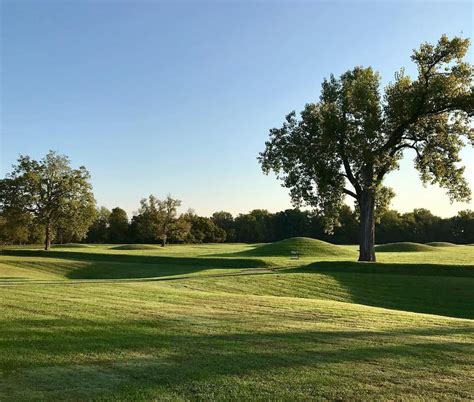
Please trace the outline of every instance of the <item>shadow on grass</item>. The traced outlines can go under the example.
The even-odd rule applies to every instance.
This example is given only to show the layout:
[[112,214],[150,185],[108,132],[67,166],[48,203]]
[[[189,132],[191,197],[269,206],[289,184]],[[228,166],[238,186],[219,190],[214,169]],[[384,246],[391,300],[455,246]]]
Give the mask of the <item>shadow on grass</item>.
[[[412,382],[418,374],[421,380],[433,376],[449,376],[451,381],[443,385],[447,392],[458,392],[466,398],[468,391],[465,375],[456,375],[456,368],[469,364],[471,347],[463,338],[473,330],[471,325],[448,328],[398,329],[383,331],[301,331],[219,334],[181,333],[183,323],[172,320],[97,322],[88,320],[57,319],[53,320],[20,320],[1,324],[2,336],[0,340],[0,366],[4,375],[1,381],[4,395],[13,398],[26,390],[33,390],[40,399],[66,396],[71,399],[96,397],[101,393],[109,395],[135,387],[142,392],[162,387],[169,392],[176,392],[186,399],[214,397],[220,399],[226,396],[226,384],[241,392],[249,391],[249,397],[255,389],[271,384],[270,396],[277,397],[288,388],[287,379],[282,370],[305,368],[292,382],[291,391],[310,398],[313,387],[307,387],[315,378],[308,375],[308,371],[330,382],[321,381],[322,392],[334,392],[333,386],[339,384],[357,395],[357,387],[367,385],[376,393],[373,382],[378,381],[382,387],[396,387],[404,377]],[[431,381],[416,384],[420,388],[434,386]],[[338,379],[339,370],[344,375]],[[386,367],[381,371],[376,368]]]
[[291,270],[291,272],[307,272],[328,273],[333,272],[356,273],[386,274],[409,275],[441,276],[470,277],[474,277],[474,265],[457,265],[435,264],[426,264],[415,263],[411,264],[401,263],[371,263],[348,261],[319,261]]
[[268,263],[260,259],[240,258],[184,257],[152,256],[121,254],[96,253],[60,251],[22,250],[2,250],[3,255],[22,257],[42,257],[84,262],[88,265],[74,269],[65,274],[68,279],[111,279],[146,278],[190,274],[204,270],[213,269],[236,269],[259,268],[267,267]]
[[348,293],[351,301],[359,304],[407,311],[473,319],[474,315],[474,266],[451,266],[431,264],[399,264],[343,262],[316,262],[303,267],[279,271],[285,273],[311,273],[327,275],[341,284]]

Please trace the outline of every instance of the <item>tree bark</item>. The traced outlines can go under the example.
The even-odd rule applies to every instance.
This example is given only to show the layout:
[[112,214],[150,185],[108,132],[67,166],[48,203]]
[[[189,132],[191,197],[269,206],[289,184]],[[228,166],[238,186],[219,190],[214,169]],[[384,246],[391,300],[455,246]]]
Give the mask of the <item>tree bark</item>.
[[162,242],[161,247],[165,247],[167,239],[167,236],[163,236],[162,238]]
[[47,252],[50,248],[51,244],[51,231],[50,224],[48,223],[46,224],[45,233],[45,241],[44,243],[45,249]]
[[359,261],[374,262],[376,261],[375,252],[375,218],[374,214],[375,210],[375,196],[373,192],[365,189],[361,194],[359,199],[360,215],[360,234],[359,243],[360,247],[359,252]]

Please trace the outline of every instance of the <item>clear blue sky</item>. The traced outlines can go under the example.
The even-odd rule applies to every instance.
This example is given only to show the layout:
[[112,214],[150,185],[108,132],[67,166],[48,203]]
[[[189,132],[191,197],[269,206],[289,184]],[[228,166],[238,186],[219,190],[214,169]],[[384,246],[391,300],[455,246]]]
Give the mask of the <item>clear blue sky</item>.
[[[237,213],[260,207],[275,211],[290,207],[288,194],[275,178],[261,173],[256,157],[263,148],[269,128],[280,125],[286,113],[318,98],[321,80],[331,73],[339,74],[356,65],[373,65],[387,83],[399,67],[406,66],[409,73],[415,73],[409,57],[412,49],[424,41],[436,41],[442,33],[472,37],[473,7],[471,2],[375,2],[348,1],[324,2],[244,1],[240,2],[78,1],[3,1],[1,31],[2,60],[1,173],[5,174],[20,153],[40,158],[50,149],[69,155],[74,165],[84,165],[91,171],[97,202],[110,208],[118,205],[130,212],[137,210],[139,199],[152,193],[162,197],[169,193],[183,200],[183,206],[205,215],[219,209]],[[441,216],[449,216],[461,209],[474,208],[473,204],[450,204],[442,189],[421,187],[409,154],[400,171],[392,173],[387,182],[398,194],[392,206],[402,211],[425,206]],[[474,154],[471,149],[463,152],[467,177],[474,188]]]

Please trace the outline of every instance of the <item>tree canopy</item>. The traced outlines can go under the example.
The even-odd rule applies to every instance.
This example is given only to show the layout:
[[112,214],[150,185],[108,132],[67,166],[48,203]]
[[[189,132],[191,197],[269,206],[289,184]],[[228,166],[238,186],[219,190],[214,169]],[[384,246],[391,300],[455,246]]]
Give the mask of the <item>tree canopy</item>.
[[181,201],[173,198],[169,194],[165,199],[161,200],[151,194],[147,199],[145,198],[141,200],[141,204],[138,215],[135,220],[136,230],[142,238],[153,238],[161,241],[163,247],[166,245],[168,238],[172,236],[176,238],[185,238],[189,232],[190,228],[189,222],[178,216],[177,209],[181,205]]
[[437,184],[446,189],[451,200],[466,201],[470,196],[470,190],[463,175],[464,167],[459,166],[460,158],[459,153],[466,140],[474,145],[474,136],[471,124],[474,108],[472,80],[474,68],[464,58],[469,46],[469,40],[457,37],[450,39],[443,35],[436,45],[425,43],[412,53],[412,61],[418,66],[418,76],[413,80],[401,69],[382,93],[380,89],[380,76],[372,68],[356,67],[337,78],[333,75],[323,81],[319,102],[307,104],[298,119],[294,111],[287,115],[283,127],[270,129],[270,138],[259,157],[264,173],[274,171],[290,191],[291,198],[296,205],[306,204],[315,208],[323,214],[328,230],[334,229],[346,195],[354,199],[360,215],[360,260],[375,261],[375,206],[385,207],[393,193],[382,185],[387,174],[397,168],[405,150],[413,150],[415,154],[414,164],[424,183]]
[[13,171],[0,181],[0,209],[10,217],[14,212],[30,217],[38,225],[44,228],[44,234],[45,250],[49,249],[54,231],[68,232],[72,236],[81,239],[86,235],[87,231],[95,216],[95,200],[93,196],[89,172],[82,166],[77,169],[70,168],[70,159],[51,150],[44,158],[38,161],[26,156],[20,156],[17,164],[13,166]]

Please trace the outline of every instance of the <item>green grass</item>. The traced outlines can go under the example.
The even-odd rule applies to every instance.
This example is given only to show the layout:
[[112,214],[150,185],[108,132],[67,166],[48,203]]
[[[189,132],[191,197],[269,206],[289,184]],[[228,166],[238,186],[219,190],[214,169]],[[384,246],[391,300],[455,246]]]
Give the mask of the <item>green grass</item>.
[[323,257],[334,256],[343,258],[352,256],[352,252],[343,247],[335,245],[319,240],[302,237],[296,237],[272,243],[262,245],[239,253],[240,255],[253,256],[284,257],[290,257],[291,253],[294,252],[303,257]]
[[418,243],[410,242],[400,242],[396,243],[391,243],[383,244],[376,246],[376,252],[413,252],[428,251],[432,251],[432,247],[430,245]]
[[[378,254],[376,264],[355,263],[357,248],[298,238],[270,245],[189,245],[116,250],[114,245],[79,247],[68,245],[45,253],[33,247],[7,248],[0,257],[0,400],[206,400],[411,399],[474,399],[474,246],[430,247],[421,251],[388,251]],[[288,252],[297,248],[300,253],[300,260],[291,260]]]
[[52,248],[56,249],[60,249],[64,248],[68,249],[73,248],[90,248],[91,246],[91,245],[79,243],[67,243],[65,244],[61,244],[53,245]]
[[447,242],[430,242],[425,244],[434,247],[453,247],[457,246],[456,244]]
[[123,245],[111,247],[112,250],[156,250],[159,246],[154,245],[142,244],[127,244]]

